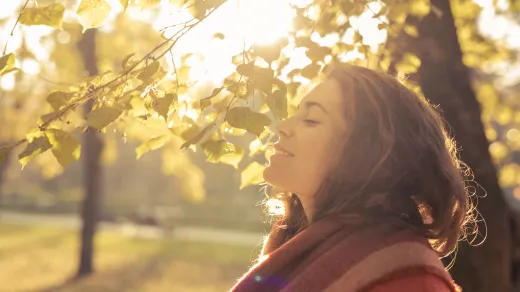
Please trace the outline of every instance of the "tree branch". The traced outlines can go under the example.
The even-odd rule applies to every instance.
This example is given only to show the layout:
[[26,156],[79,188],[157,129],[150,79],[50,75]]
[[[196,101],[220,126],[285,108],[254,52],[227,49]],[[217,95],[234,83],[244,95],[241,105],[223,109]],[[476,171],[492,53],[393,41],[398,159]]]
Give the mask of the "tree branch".
[[[115,83],[122,78],[125,77],[145,61],[151,58],[155,60],[162,58],[166,53],[170,52],[179,39],[182,37],[192,29],[202,22],[227,1],[224,1],[209,11],[207,15],[192,24],[188,25],[187,24],[195,19],[185,22],[185,26],[173,35],[162,42],[154,48],[142,58],[118,76],[110,81],[92,90],[87,90],[87,93],[72,103],[68,105],[60,111],[54,116],[38,127],[41,131],[45,131],[51,123],[59,119],[67,112],[71,109],[74,108],[91,99],[95,99],[102,95],[104,89]],[[4,145],[0,146],[1,147],[13,148],[27,142],[26,137],[14,143],[10,146]],[[167,49],[156,57],[152,57],[153,54],[170,42],[171,42]],[[27,0],[22,10],[23,11],[30,0]],[[17,22],[17,24],[21,16],[21,12]]]
[[26,0],[26,1],[22,8],[14,25],[9,36],[6,41],[6,43],[4,47],[2,55],[6,55],[6,51],[7,51],[8,44],[10,40],[13,36],[14,35],[14,31],[24,11],[30,0]]

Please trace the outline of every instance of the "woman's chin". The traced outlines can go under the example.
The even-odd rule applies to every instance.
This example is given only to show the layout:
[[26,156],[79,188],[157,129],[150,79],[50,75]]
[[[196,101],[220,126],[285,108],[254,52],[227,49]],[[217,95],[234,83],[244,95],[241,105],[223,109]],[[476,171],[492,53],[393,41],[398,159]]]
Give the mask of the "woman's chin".
[[263,177],[266,182],[273,186],[284,189],[284,182],[283,184],[284,178],[284,174],[279,171],[275,168],[273,166],[269,165],[264,169],[263,173]]

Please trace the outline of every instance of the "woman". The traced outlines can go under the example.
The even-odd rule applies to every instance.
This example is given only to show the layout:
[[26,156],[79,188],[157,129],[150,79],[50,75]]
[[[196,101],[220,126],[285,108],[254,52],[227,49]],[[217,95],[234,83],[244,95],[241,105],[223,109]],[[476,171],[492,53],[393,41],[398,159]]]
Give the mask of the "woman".
[[450,277],[439,258],[454,250],[465,224],[474,221],[472,205],[464,184],[465,180],[461,162],[457,159],[455,145],[447,135],[440,117],[428,103],[391,77],[362,67],[345,66],[338,68],[322,83],[314,88],[301,102],[297,113],[279,124],[277,128],[279,138],[264,174],[265,181],[284,192],[275,195],[268,203],[277,200],[284,203],[284,213],[275,223],[266,239],[258,262],[231,288],[233,292],[278,291],[301,291],[352,292],[357,291],[444,292],[461,290]]

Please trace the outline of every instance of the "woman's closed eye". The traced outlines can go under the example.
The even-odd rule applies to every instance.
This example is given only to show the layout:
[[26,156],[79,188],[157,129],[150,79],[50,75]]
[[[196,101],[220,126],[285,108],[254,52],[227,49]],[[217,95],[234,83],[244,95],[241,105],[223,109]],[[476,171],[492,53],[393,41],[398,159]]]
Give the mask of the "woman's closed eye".
[[309,119],[304,119],[303,122],[310,125],[315,125],[319,124],[319,122],[315,120]]

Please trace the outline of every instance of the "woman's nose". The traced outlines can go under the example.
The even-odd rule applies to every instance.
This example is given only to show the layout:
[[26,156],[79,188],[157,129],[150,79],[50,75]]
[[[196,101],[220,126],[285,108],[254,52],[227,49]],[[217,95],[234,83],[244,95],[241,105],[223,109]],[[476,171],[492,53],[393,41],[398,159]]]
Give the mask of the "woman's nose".
[[290,118],[288,118],[276,124],[275,128],[278,135],[287,137],[287,138],[292,136],[294,131],[293,130],[290,125]]

